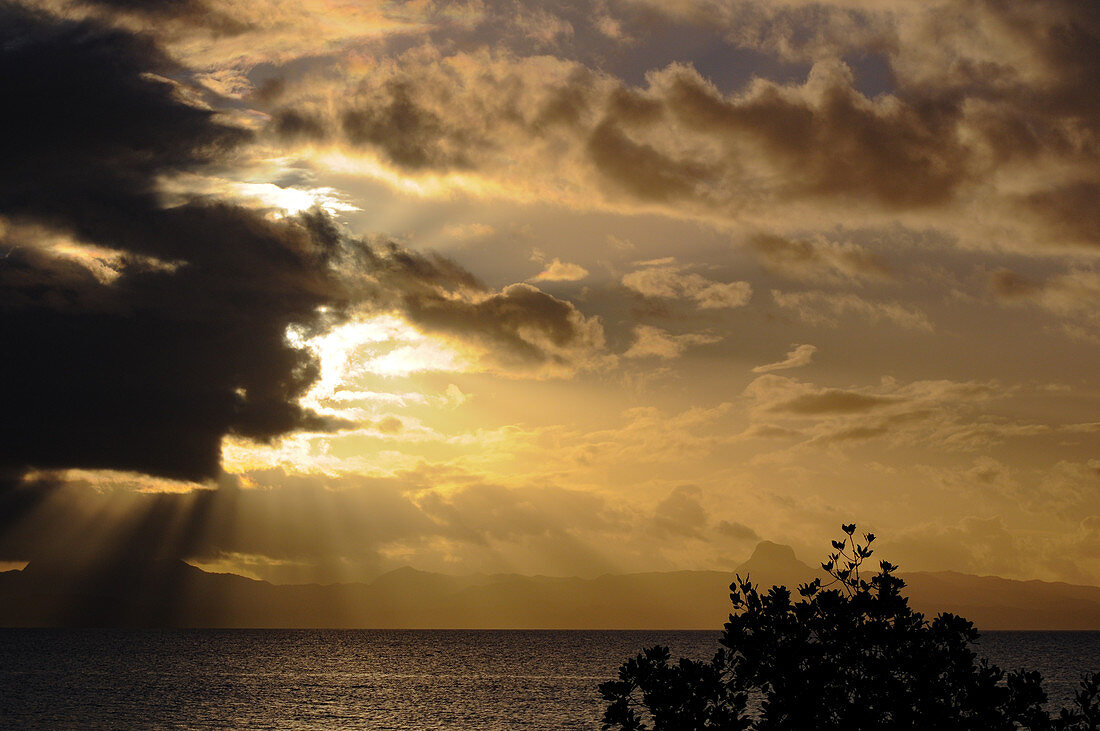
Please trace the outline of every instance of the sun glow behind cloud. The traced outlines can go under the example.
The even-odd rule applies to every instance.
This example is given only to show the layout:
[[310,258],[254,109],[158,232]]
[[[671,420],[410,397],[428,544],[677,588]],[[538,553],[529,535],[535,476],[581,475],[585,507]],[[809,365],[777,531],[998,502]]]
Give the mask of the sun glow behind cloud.
[[177,198],[184,199],[195,195],[210,196],[237,201],[243,205],[265,209],[278,218],[295,215],[313,209],[319,209],[331,216],[360,211],[360,207],[350,202],[344,194],[332,187],[324,186],[320,187],[280,185],[264,179],[294,172],[287,167],[291,161],[284,159],[258,160],[251,169],[240,171],[242,179],[187,174],[174,176],[160,181],[160,191],[171,199]]
[[280,209],[288,215],[293,215],[318,207],[331,215],[361,210],[360,208],[344,201],[334,189],[329,187],[306,189],[279,186],[269,183],[256,183],[234,182],[227,185],[228,190],[242,198],[255,200],[262,205]]
[[[290,435],[269,446],[230,436],[223,441],[222,455],[227,472],[242,474],[254,469],[287,468],[300,472],[386,474],[414,467],[421,456],[404,452],[394,445],[449,441],[447,436],[422,423],[421,415],[451,410],[470,398],[452,383],[437,393],[420,385],[414,377],[424,374],[461,373],[474,369],[474,363],[455,345],[439,337],[424,334],[396,314],[373,314],[360,317],[312,337],[293,327],[287,330],[287,339],[293,346],[311,351],[319,360],[320,376],[300,402],[303,407],[354,425],[335,434],[306,432]],[[420,416],[394,414],[415,408]]]
[[394,313],[369,316],[336,326],[327,332],[308,339],[299,331],[292,328],[286,333],[291,344],[312,350],[320,360],[321,376],[302,402],[312,408],[323,408],[323,401],[340,400],[340,394],[358,390],[362,386],[357,382],[364,376],[403,377],[422,372],[460,372],[470,368],[470,363],[457,349],[440,338],[423,334]]

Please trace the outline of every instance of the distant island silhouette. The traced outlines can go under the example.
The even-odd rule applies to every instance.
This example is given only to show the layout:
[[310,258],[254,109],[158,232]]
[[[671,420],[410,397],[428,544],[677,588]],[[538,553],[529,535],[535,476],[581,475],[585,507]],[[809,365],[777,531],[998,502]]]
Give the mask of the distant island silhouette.
[[[680,571],[605,575],[590,579],[502,574],[448,575],[401,567],[368,583],[279,585],[231,574],[210,573],[178,560],[136,560],[76,569],[63,564],[30,562],[23,570],[0,572],[0,626],[264,627],[538,629],[710,629],[720,626],[729,612],[729,585],[735,572],[759,584],[795,586],[823,573],[798,559],[792,547],[765,541],[735,571]],[[1100,630],[1100,587],[944,572],[901,572],[913,607],[930,615],[945,611],[962,614],[984,630]]]

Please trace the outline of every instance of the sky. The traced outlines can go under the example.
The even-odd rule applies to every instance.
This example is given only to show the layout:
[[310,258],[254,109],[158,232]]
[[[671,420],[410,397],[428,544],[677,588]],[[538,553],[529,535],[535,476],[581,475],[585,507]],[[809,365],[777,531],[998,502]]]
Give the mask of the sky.
[[879,552],[906,570],[944,570],[1100,585],[1100,4],[1064,0],[573,0],[253,0],[0,0],[0,378],[0,566],[157,556],[281,583],[363,581],[400,566],[460,574],[499,572],[589,577],[611,572],[734,568],[764,539],[788,545],[812,563],[845,521],[879,535]]

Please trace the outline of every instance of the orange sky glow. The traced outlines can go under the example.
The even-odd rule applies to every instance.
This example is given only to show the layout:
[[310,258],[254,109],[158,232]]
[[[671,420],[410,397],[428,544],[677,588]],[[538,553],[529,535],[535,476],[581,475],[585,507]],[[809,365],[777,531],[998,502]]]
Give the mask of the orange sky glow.
[[[762,539],[790,545],[811,564],[842,521],[877,533],[881,552],[907,570],[944,570],[1100,585],[1100,21],[1094,5],[1079,2],[648,0],[465,0],[129,3],[106,0],[47,0],[13,4],[24,68],[39,68],[70,104],[25,112],[42,134],[19,149],[20,172],[0,184],[0,278],[5,338],[23,353],[1,373],[14,400],[0,455],[1,564],[139,550],[278,583],[364,581],[403,565],[455,574],[507,572],[556,576],[737,567]],[[111,91],[102,109],[78,90],[99,83]],[[45,134],[67,140],[55,155]],[[69,135],[68,114],[88,136]]]

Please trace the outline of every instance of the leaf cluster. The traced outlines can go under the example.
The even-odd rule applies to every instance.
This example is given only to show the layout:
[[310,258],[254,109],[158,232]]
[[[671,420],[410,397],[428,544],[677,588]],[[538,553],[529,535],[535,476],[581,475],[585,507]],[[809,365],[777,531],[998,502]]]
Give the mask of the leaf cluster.
[[1073,709],[1064,709],[1054,718],[1042,710],[1046,699],[1038,671],[1007,671],[979,658],[971,647],[979,635],[970,621],[946,612],[930,620],[910,607],[894,565],[883,560],[869,579],[863,565],[873,553],[874,534],[855,538],[855,525],[847,524],[822,567],[829,577],[798,586],[798,600],[782,585],[764,591],[739,575],[730,587],[733,610],[721,636],[719,652],[708,662],[685,660],[672,664],[668,648],[652,647],[621,665],[617,679],[599,686],[607,705],[603,721],[604,730],[751,729],[757,731],[869,731],[941,729],[945,731],[1100,731],[1100,675],[1090,674],[1083,680]]

